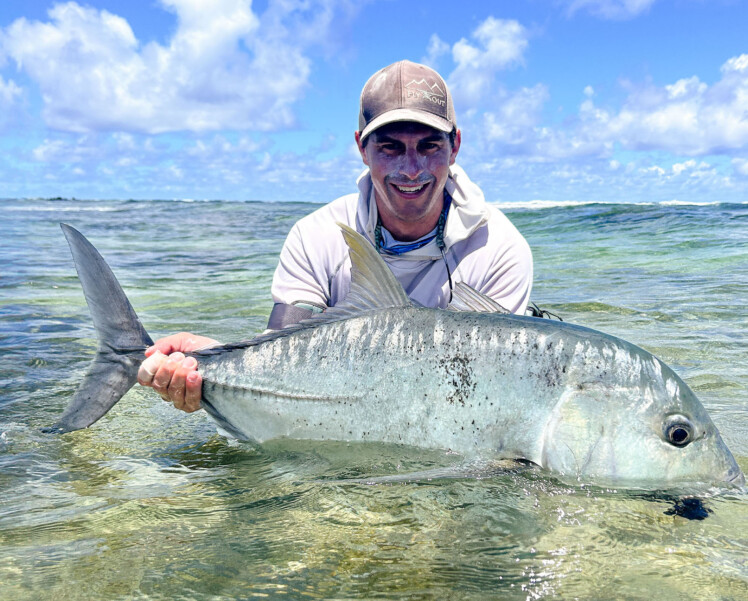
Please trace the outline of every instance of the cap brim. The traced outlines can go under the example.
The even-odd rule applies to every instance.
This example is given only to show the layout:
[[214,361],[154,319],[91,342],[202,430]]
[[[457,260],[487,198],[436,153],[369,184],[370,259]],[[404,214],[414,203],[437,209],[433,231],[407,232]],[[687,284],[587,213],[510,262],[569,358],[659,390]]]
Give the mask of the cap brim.
[[443,132],[448,133],[455,129],[455,124],[437,115],[423,111],[408,109],[396,109],[382,114],[377,117],[368,124],[360,134],[360,138],[362,141],[375,130],[387,124],[397,122],[416,122],[426,125]]

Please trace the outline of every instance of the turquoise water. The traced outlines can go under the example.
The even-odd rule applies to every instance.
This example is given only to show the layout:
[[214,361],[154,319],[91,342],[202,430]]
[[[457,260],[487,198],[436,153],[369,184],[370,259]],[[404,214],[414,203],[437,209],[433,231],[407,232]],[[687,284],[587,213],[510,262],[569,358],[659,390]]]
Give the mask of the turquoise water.
[[[406,473],[459,464],[459,457],[392,446],[307,443],[277,444],[257,449],[221,438],[204,415],[179,414],[147,390],[135,389],[93,428],[59,437],[39,433],[65,406],[94,350],[94,334],[59,222],[71,223],[93,241],[111,265],[152,337],[187,329],[232,342],[263,330],[270,307],[268,292],[279,249],[292,222],[316,207],[305,203],[272,203],[3,200],[0,233],[0,599],[201,599],[295,598],[534,599],[747,599],[748,595],[748,496],[738,491],[705,500],[709,518],[698,521],[664,513],[673,505],[665,498],[562,484],[538,470],[505,470],[484,478],[451,478],[373,485],[351,483],[345,479]],[[717,203],[705,205],[519,205],[505,210],[533,247],[536,268],[535,301],[566,319],[623,337],[657,354],[686,380],[705,404],[744,471],[748,471],[748,204]]]

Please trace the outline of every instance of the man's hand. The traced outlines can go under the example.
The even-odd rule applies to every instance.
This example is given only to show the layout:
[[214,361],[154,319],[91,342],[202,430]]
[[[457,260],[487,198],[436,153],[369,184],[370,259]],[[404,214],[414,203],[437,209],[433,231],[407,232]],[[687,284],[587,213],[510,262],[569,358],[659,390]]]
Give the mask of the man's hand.
[[190,413],[200,409],[202,379],[197,370],[197,360],[193,357],[185,357],[184,353],[212,346],[220,343],[214,339],[183,332],[157,340],[145,353],[146,359],[142,362],[138,372],[138,381],[141,385],[153,387],[165,401],[174,403],[175,408]]

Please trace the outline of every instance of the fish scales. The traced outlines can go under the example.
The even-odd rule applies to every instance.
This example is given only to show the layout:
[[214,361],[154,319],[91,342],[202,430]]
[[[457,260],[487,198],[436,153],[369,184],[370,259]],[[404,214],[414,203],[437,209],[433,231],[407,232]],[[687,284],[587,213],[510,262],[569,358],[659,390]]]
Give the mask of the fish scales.
[[[597,356],[600,377],[612,359],[609,337],[590,337],[589,331],[581,341],[572,327],[550,322],[529,322],[477,313],[457,313],[418,308],[384,310],[303,331],[201,362],[205,399],[247,439],[261,442],[278,437],[355,441],[374,440],[441,449],[447,439],[451,450],[467,454],[511,452],[519,448],[532,450],[528,459],[538,459],[547,415],[570,384],[568,373],[573,366]],[[626,362],[617,357],[616,368],[629,364],[629,379],[641,364],[631,354]],[[229,398],[224,390],[231,385],[236,392]],[[529,411],[526,399],[534,399]]]
[[[274,438],[383,442],[456,451],[470,458],[524,458],[561,476],[635,488],[744,484],[744,476],[707,413],[690,388],[666,365],[642,348],[603,333],[557,321],[479,311],[500,306],[458,282],[453,290],[459,301],[452,312],[415,306],[371,245],[355,231],[341,225],[352,258],[352,289],[344,302],[305,322],[246,342],[195,352],[203,379],[202,406],[225,433],[261,443]],[[61,433],[89,426],[101,417],[134,385],[144,347],[153,344],[104,259],[80,233],[63,225],[100,341],[98,351],[80,386],[53,429]]]

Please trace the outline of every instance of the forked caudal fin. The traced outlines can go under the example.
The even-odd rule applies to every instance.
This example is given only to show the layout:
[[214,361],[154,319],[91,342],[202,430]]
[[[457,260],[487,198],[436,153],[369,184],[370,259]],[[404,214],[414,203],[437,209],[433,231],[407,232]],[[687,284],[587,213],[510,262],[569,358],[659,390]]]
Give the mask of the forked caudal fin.
[[[44,431],[62,433],[88,427],[105,415],[136,382],[138,369],[145,349],[153,344],[113,273],[99,252],[80,232],[67,224],[60,224],[68,242],[99,341],[96,355],[75,394],[59,420]],[[411,303],[398,281],[367,240],[346,225],[339,224],[348,245],[353,265],[351,290],[346,300],[315,319],[316,324],[331,320],[345,319],[361,311],[386,307],[407,306]],[[207,350],[207,354],[221,351],[230,348],[258,344],[274,337],[292,332],[304,326],[297,324],[278,332],[258,337],[251,341]]]
[[65,224],[60,224],[70,247],[78,275],[95,327],[98,338],[97,353],[74,396],[58,421],[46,431],[63,433],[88,427],[102,417],[136,383],[138,367],[143,357],[143,350],[154,343],[143,327],[120,285],[104,259],[90,242],[74,228]]

